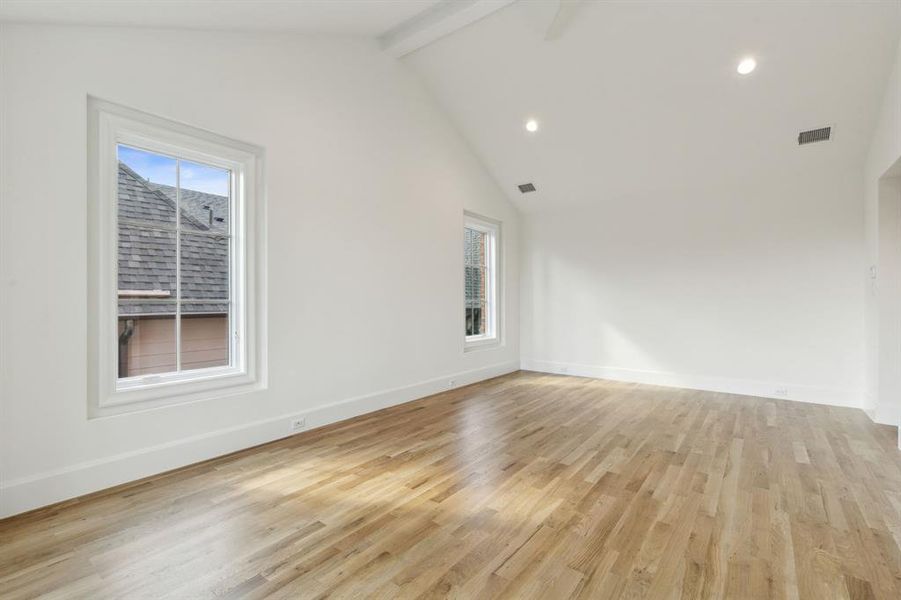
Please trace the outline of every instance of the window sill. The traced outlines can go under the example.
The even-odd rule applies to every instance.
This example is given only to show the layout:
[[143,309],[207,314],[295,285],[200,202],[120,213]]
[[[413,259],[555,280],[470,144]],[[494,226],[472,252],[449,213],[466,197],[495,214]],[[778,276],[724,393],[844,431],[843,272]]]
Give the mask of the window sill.
[[125,386],[120,384],[106,397],[93,407],[89,418],[95,418],[149,410],[164,407],[220,398],[264,389],[264,385],[246,372],[233,369],[210,369],[210,373],[200,374],[190,379],[173,379],[147,383],[142,383],[138,380],[127,381]]
[[138,391],[170,388],[174,386],[213,381],[237,377],[247,375],[244,371],[235,367],[222,366],[202,369],[197,369],[175,373],[167,373],[156,375],[137,376],[118,380],[116,385],[115,394],[121,394]]
[[471,338],[465,338],[464,352],[493,349],[501,346],[501,340],[497,337],[475,337]]

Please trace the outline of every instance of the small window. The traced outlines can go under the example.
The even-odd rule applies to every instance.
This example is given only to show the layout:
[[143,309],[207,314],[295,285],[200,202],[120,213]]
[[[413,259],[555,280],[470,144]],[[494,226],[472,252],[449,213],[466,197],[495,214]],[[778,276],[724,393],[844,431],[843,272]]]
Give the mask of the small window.
[[464,325],[466,348],[472,348],[495,344],[499,341],[498,262],[499,236],[499,224],[467,213],[465,221],[463,245],[464,255]]
[[88,109],[91,126],[90,171],[92,217],[90,241],[92,261],[91,314],[96,336],[91,346],[91,380],[95,413],[141,402],[169,403],[226,387],[238,387],[259,384],[262,351],[257,342],[262,323],[254,308],[260,306],[256,281],[262,258],[255,247],[258,204],[256,187],[259,151],[248,145],[91,98]]

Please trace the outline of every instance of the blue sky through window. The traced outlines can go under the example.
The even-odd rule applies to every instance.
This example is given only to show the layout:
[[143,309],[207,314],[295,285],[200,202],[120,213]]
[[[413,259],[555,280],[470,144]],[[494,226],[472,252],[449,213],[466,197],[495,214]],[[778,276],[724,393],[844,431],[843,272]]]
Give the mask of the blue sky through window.
[[[138,174],[151,182],[171,186],[176,186],[176,160],[170,157],[165,156],[123,145],[118,145],[118,158]],[[229,175],[228,171],[198,163],[181,160],[181,188],[223,196],[228,196],[229,188]]]

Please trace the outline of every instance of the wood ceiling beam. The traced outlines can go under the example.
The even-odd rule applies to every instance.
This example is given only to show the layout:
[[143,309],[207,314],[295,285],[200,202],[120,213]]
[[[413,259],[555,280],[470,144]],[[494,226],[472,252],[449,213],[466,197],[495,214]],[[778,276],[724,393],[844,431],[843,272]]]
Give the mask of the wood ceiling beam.
[[399,58],[425,46],[513,3],[516,0],[443,0],[391,29],[379,38],[383,49],[393,56]]

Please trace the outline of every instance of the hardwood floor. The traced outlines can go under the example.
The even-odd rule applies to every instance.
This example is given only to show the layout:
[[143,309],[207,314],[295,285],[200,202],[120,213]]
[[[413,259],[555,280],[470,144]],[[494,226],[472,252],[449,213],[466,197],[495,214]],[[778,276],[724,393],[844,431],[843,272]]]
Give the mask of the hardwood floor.
[[0,598],[306,598],[310,597],[609,598],[872,598],[901,599],[901,453],[894,448],[894,429],[873,425],[860,410],[530,373],[517,373],[347,421],[226,457],[0,522]]

